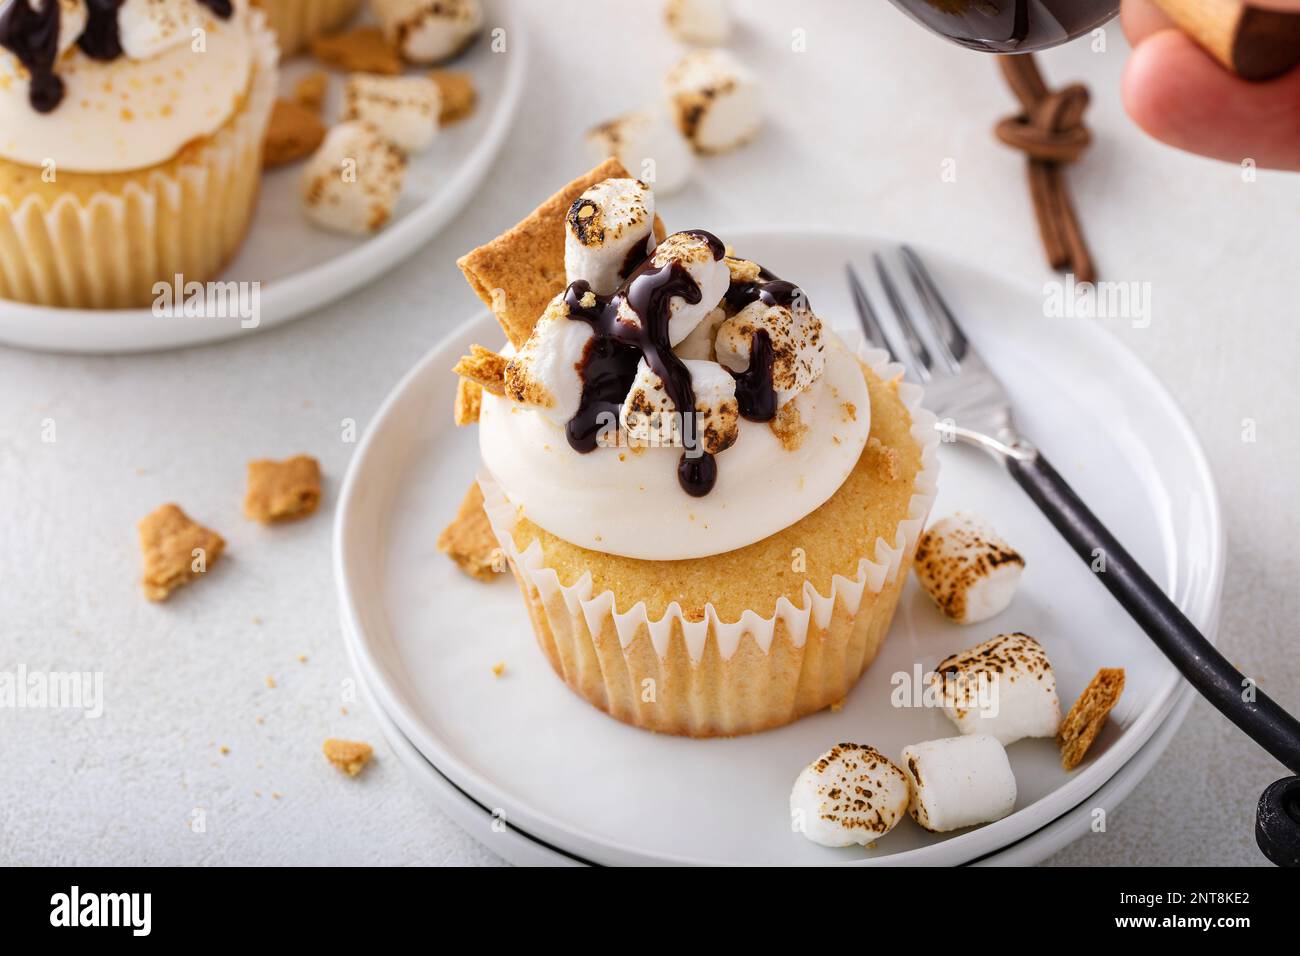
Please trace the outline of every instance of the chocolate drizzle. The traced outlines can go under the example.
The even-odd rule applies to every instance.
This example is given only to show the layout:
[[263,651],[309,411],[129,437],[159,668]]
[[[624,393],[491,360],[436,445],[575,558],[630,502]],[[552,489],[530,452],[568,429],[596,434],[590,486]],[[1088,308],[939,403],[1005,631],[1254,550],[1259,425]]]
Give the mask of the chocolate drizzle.
[[102,61],[112,61],[123,54],[117,14],[124,0],[86,0],[88,12],[87,24],[82,34],[78,39],[78,46],[91,58]]
[[[62,102],[65,92],[64,83],[54,70],[59,54],[58,45],[61,21],[61,0],[46,0],[40,10],[33,9],[29,0],[12,0],[0,16],[0,46],[10,51],[30,75],[29,102],[38,113],[50,113]],[[118,14],[124,0],[86,0],[87,23],[76,43],[86,55],[99,61],[112,61],[123,55],[118,18]],[[232,0],[195,0],[223,19],[229,19],[233,13]]]
[[[689,370],[673,351],[669,339],[670,300],[679,297],[689,304],[699,304],[702,294],[698,284],[678,262],[657,267],[650,257],[637,266],[612,296],[597,296],[585,280],[572,282],[564,295],[570,319],[587,322],[595,334],[589,343],[581,367],[583,390],[578,411],[566,426],[566,438],[575,450],[585,453],[596,449],[600,430],[618,417],[619,407],[632,385],[641,357],[662,381],[668,398],[681,414],[694,414],[696,403]],[[683,454],[678,469],[679,483],[688,494],[698,497],[708,494],[716,481],[717,469],[712,457],[692,441]],[[721,241],[711,234],[697,229],[687,233],[706,242],[717,261],[726,254]],[[619,311],[623,303],[638,318],[635,323],[620,318]]]
[[[642,357],[661,381],[672,406],[682,415],[695,414],[696,402],[689,370],[673,350],[669,338],[670,300],[679,297],[692,306],[701,303],[702,289],[679,262],[656,267],[652,257],[638,246],[630,253],[624,267],[626,278],[612,296],[597,295],[586,280],[573,281],[564,294],[569,319],[586,322],[594,332],[579,367],[583,388],[578,411],[566,424],[566,438],[573,449],[586,454],[598,448],[600,432],[617,421]],[[775,351],[769,334],[760,328],[753,336],[749,369],[733,374],[740,411],[745,418],[758,422],[772,421],[777,411],[777,396],[773,382]],[[801,289],[762,268],[758,281],[730,284],[724,300],[733,313],[756,301],[789,308],[804,297]],[[678,462],[678,480],[684,491],[697,498],[709,494],[718,475],[716,458],[698,447],[695,430],[682,428],[687,447]],[[703,230],[689,230],[685,232],[707,244],[716,261],[725,258],[725,247],[717,237]],[[636,323],[620,317],[621,305],[637,317]]]
[[58,0],[48,0],[40,10],[34,10],[26,0],[13,0],[0,16],[0,46],[10,51],[30,74],[29,100],[34,110],[45,114],[56,108],[63,98],[65,84],[53,71],[58,55],[58,43],[61,19],[61,9]]

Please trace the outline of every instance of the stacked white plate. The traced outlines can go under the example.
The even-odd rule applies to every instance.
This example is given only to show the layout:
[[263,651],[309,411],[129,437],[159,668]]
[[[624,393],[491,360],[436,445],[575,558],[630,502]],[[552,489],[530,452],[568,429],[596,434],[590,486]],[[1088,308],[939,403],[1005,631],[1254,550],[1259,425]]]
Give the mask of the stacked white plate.
[[[890,865],[1036,862],[1087,830],[1095,807],[1113,808],[1151,767],[1180,723],[1191,698],[1183,681],[996,463],[969,449],[944,445],[936,516],[967,509],[987,517],[1027,559],[1027,571],[1012,607],[984,625],[961,629],[945,621],[911,582],[881,654],[839,712],[823,712],[776,731],[735,739],[699,741],[650,734],[618,723],[587,705],[561,683],[537,648],[513,582],[472,582],[433,546],[479,466],[475,431],[451,424],[455,382],[448,370],[472,341],[495,346],[502,335],[485,313],[439,344],[393,391],[358,450],[341,494],[335,534],[336,574],[347,649],[396,753],[445,810],[504,857],[518,863]],[[973,341],[1009,387],[1020,425],[1199,627],[1214,636],[1225,551],[1217,497],[1202,450],[1176,405],[1151,374],[1103,330],[1083,320],[1045,317],[1040,293],[922,250]],[[1066,774],[1052,740],[1019,741],[1008,749],[1020,793],[1015,812],[994,824],[944,835],[929,834],[907,820],[871,848],[823,849],[790,832],[787,795],[800,768],[840,739],[867,743],[896,756],[906,744],[956,732],[939,710],[891,706],[891,679],[1008,630],[1031,633],[1047,647],[1066,708],[1100,667],[1124,667],[1127,690],[1082,767]],[[739,252],[800,283],[823,319],[850,331],[856,322],[842,277],[845,262],[865,264],[891,244],[853,233],[721,231]]]

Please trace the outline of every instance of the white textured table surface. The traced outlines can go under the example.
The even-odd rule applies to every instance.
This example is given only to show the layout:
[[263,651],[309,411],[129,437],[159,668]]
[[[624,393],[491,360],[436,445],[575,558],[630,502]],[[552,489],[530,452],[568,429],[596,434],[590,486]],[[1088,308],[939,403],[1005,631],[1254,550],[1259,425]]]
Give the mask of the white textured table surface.
[[[355,446],[340,439],[344,418],[365,426],[392,385],[440,335],[478,308],[453,259],[511,223],[587,163],[579,135],[590,124],[649,99],[677,49],[650,13],[654,3],[522,3],[533,35],[533,75],[517,127],[482,193],[443,235],[374,286],[290,326],[209,348],[166,354],[94,359],[0,350],[0,670],[103,671],[105,708],[99,720],[60,710],[0,710],[0,863],[404,864],[495,863],[498,858],[427,803],[383,744],[364,705],[341,706],[348,670],[339,632],[329,553],[334,495]],[[1112,25],[1106,53],[1080,43],[1043,58],[1050,81],[1085,80],[1092,88],[1095,147],[1069,179],[1105,279],[1151,282],[1154,316],[1146,329],[1122,320],[1105,323],[1151,365],[1184,406],[1207,449],[1223,496],[1229,551],[1221,641],[1231,659],[1293,710],[1300,709],[1300,658],[1295,649],[1300,431],[1296,427],[1300,177],[1265,173],[1245,183],[1239,169],[1179,154],[1147,140],[1124,120],[1118,97],[1125,42]],[[760,140],[739,153],[705,162],[689,189],[660,201],[665,220],[677,226],[840,225],[930,243],[1010,275],[1047,281],[1025,189],[1021,158],[993,142],[990,127],[1013,106],[992,61],[937,42],[881,2],[768,3],[743,3],[735,48],[764,74],[772,120]],[[1200,703],[1156,768],[1112,818],[1107,832],[1074,843],[1052,862],[1102,865],[1260,863],[1252,838],[1255,799],[1283,770]],[[205,580],[160,607],[140,597],[135,521],[170,499],[228,537],[229,555]],[[299,525],[264,530],[240,516],[246,460],[305,452],[319,457],[329,478],[321,514]],[[322,760],[319,743],[329,735],[376,742],[377,761],[360,780],[346,780]],[[804,30],[807,52],[790,49],[794,30]],[[941,176],[947,159],[955,161],[955,183]]]

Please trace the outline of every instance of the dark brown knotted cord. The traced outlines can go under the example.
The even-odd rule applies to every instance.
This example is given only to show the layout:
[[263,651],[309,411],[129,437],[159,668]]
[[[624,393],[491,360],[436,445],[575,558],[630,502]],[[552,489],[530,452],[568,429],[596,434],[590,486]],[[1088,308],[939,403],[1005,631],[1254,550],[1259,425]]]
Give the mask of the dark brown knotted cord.
[[1089,103],[1089,91],[1082,84],[1072,84],[1057,91],[1048,90],[1032,54],[997,57],[1004,77],[1021,104],[1022,112],[999,122],[995,130],[996,136],[1004,143],[1027,155],[1030,192],[1048,261],[1054,269],[1072,272],[1079,282],[1093,282],[1096,277],[1096,269],[1068,192],[1063,167],[1078,160],[1092,142],[1091,132],[1083,125],[1083,115]]

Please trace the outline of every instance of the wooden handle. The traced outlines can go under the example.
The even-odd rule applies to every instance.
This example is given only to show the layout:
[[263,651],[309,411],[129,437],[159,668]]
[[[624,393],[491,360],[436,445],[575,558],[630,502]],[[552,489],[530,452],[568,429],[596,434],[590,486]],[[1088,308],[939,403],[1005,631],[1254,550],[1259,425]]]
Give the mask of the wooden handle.
[[1300,15],[1257,8],[1241,0],[1155,0],[1156,4],[1185,32],[1191,36],[1226,67],[1246,80],[1259,81],[1274,78],[1300,64]]

